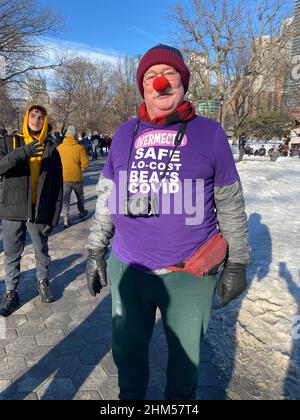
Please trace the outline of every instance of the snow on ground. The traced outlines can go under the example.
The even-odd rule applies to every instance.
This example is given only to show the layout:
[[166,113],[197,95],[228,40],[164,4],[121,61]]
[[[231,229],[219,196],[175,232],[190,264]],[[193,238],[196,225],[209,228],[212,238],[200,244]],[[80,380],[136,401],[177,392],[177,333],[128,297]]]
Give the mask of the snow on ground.
[[250,245],[252,250],[252,259],[248,269],[248,276],[249,289],[241,299],[233,303],[225,310],[215,310],[209,333],[209,340],[215,352],[215,361],[224,371],[228,380],[228,395],[234,399],[300,399],[300,248],[300,158],[280,158],[274,163],[265,158],[255,157],[247,157],[237,165],[243,185],[249,224]]

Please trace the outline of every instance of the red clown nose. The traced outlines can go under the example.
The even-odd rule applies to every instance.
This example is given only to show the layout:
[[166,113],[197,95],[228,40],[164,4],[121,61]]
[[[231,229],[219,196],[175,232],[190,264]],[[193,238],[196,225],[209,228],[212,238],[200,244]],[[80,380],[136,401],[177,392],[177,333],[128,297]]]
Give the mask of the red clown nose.
[[166,90],[169,85],[169,81],[163,76],[160,76],[155,79],[153,83],[153,88],[158,92],[162,92]]

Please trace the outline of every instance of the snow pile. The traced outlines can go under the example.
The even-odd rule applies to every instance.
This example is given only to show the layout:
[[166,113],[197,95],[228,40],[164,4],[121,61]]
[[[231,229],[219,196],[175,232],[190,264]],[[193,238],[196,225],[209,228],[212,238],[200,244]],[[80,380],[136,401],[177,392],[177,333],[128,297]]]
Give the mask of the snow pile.
[[243,184],[249,223],[250,245],[252,249],[252,260],[248,270],[249,291],[241,299],[236,301],[223,311],[215,310],[208,337],[215,353],[214,362],[223,369],[228,379],[228,395],[233,399],[300,399],[300,229],[300,159],[280,158],[274,163],[264,158],[241,161],[237,166]]

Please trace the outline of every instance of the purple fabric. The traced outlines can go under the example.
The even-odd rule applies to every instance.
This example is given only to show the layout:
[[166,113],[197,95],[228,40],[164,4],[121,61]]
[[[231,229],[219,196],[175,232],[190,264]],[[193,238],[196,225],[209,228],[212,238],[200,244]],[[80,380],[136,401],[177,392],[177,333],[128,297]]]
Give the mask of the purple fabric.
[[[197,116],[188,124],[182,144],[175,154],[164,185],[159,192],[160,216],[147,218],[127,218],[122,212],[126,195],[124,182],[119,180],[119,171],[127,171],[129,153],[133,137],[133,132],[138,120],[134,119],[120,126],[113,140],[111,150],[103,171],[104,176],[114,181],[115,189],[109,204],[112,215],[112,221],[115,226],[115,235],[113,245],[113,253],[123,262],[145,271],[159,269],[174,265],[187,260],[208,239],[217,233],[217,221],[214,204],[214,188],[233,184],[239,179],[229,143],[223,130],[219,124],[211,120]],[[130,184],[130,196],[142,189],[144,195],[148,195],[149,186],[153,181],[157,189],[157,172],[162,175],[164,166],[168,163],[169,156],[174,147],[173,144],[179,125],[164,127],[141,122],[134,144],[128,172]],[[164,201],[170,202],[170,214],[162,214]],[[197,212],[193,215],[190,208],[197,203]],[[186,179],[191,180],[188,185],[182,183]],[[180,212],[180,203],[184,209]]]

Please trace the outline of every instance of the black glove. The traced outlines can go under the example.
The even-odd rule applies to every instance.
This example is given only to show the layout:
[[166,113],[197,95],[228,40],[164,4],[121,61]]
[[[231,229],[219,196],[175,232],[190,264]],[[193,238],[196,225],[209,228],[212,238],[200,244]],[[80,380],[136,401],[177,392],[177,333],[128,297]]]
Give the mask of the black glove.
[[37,140],[33,140],[32,142],[22,147],[25,153],[28,158],[34,157],[41,156],[43,151],[43,147],[41,143]]
[[41,231],[41,233],[45,236],[49,236],[51,233],[53,229],[53,227],[49,225],[44,225],[44,226]]
[[87,265],[86,270],[87,284],[90,294],[94,297],[101,292],[102,287],[107,286],[107,279],[106,264],[105,255],[106,251],[101,250],[101,251],[90,250],[89,253]]
[[224,269],[220,276],[219,283],[219,294],[222,299],[222,306],[224,307],[228,305],[231,301],[235,299],[243,293],[247,288],[246,269],[246,265],[238,263],[227,261]]

